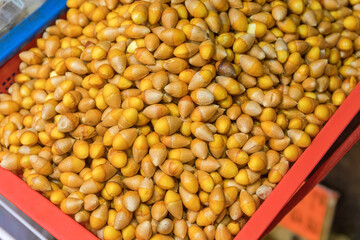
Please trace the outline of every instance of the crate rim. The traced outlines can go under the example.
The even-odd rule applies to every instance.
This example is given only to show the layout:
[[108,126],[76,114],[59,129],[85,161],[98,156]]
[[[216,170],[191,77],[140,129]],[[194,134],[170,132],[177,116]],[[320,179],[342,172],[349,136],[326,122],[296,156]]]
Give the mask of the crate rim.
[[[358,84],[351,94],[350,94],[309,146],[280,182],[267,199],[263,202],[259,208],[235,238],[235,240],[246,239],[260,239],[263,234],[282,209],[302,185],[310,173],[329,149],[360,109],[360,84]],[[65,214],[48,200],[39,193],[31,189],[24,181],[14,174],[0,167],[0,193],[35,221],[47,230],[58,239],[97,239],[97,237],[69,216]],[[0,71],[9,64],[11,67],[15,67],[11,63],[13,59],[17,57],[17,53],[36,36],[65,11],[66,7],[65,1],[47,0],[44,5],[26,19],[24,24],[28,27],[32,25],[31,21],[37,21],[36,30],[30,31],[24,35],[21,31],[22,23],[17,26],[13,29],[24,37],[22,41],[16,41],[16,36],[12,34],[7,34],[0,38]],[[6,38],[9,42],[4,45],[3,43]],[[359,103],[358,105],[351,104],[352,102]],[[40,16],[44,16],[38,22]],[[0,81],[3,76],[0,75]],[[36,13],[39,11],[43,13]]]
[[51,23],[55,21],[66,9],[66,1],[62,0],[47,0],[35,11],[27,17],[21,22],[0,38],[0,67],[24,47],[28,43],[41,32]]

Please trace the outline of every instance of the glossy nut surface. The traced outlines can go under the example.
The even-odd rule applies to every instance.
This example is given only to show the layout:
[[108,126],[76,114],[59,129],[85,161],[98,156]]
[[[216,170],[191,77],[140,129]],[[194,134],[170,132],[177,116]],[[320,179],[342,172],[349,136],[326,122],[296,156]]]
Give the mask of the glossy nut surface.
[[21,64],[7,93],[0,93],[0,166],[21,175],[29,186],[46,197],[65,213],[71,215],[101,239],[149,240],[166,239],[233,239],[285,175],[293,163],[301,159],[301,155],[359,82],[360,73],[359,1],[316,0],[312,1],[297,0],[279,1],[193,0],[154,1],[112,0],[95,1],[81,0],[67,0],[68,11],[64,19],[60,19],[46,29],[33,47],[19,54]]

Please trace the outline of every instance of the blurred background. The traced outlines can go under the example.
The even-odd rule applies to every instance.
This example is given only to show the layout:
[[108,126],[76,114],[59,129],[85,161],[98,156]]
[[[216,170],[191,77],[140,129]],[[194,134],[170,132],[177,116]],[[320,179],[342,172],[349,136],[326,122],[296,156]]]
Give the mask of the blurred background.
[[3,35],[13,27],[15,26],[25,18],[33,12],[47,0],[0,0],[0,37]]
[[[360,190],[359,186],[360,180],[360,142],[357,142],[353,147],[340,161],[331,171],[321,183],[321,185],[316,188],[294,209],[282,221],[265,239],[269,240],[273,240],[277,239],[282,240],[319,239],[323,240],[327,239],[336,240],[351,240],[360,239]],[[309,233],[315,227],[320,227],[320,235],[316,238],[309,238]],[[321,203],[317,205],[316,201],[323,192],[326,192],[326,200],[322,199]],[[302,218],[301,226],[294,227],[293,223],[297,222],[298,218]],[[326,208],[325,214],[322,219],[320,216]]]

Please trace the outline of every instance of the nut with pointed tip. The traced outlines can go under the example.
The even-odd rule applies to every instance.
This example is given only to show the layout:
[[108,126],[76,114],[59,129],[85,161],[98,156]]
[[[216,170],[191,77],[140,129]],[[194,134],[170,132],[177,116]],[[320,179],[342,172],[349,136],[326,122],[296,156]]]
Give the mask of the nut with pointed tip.
[[103,227],[107,222],[108,216],[108,207],[104,204],[102,204],[95,210],[91,213],[90,218],[90,226],[95,229],[99,229]]
[[301,147],[307,147],[311,144],[311,140],[310,136],[306,133],[304,131],[295,129],[290,129],[292,130],[288,130],[287,133],[291,140],[296,146]]
[[84,209],[87,211],[94,211],[99,205],[99,201],[98,197],[94,194],[89,194],[85,196],[83,202],[84,200]]
[[132,190],[136,191],[138,190],[141,183],[144,178],[142,175],[137,175],[123,179],[123,184],[128,188]]
[[85,161],[78,158],[74,156],[70,156],[68,157],[67,157],[58,164],[58,169],[62,172],[72,172],[79,173],[85,166]]
[[254,136],[247,140],[247,141],[243,147],[242,150],[248,153],[249,154],[254,153],[263,149],[265,144],[265,140],[266,140],[264,136]]
[[195,194],[198,190],[199,189],[199,185],[196,177],[191,172],[184,170],[180,177],[180,182],[181,180],[182,185],[188,192],[193,193]]
[[154,126],[154,131],[161,135],[166,135],[166,136],[174,134],[180,127],[182,123],[182,121],[180,118],[173,116],[165,116],[156,121],[156,123]]
[[238,148],[233,148],[226,151],[227,156],[231,159],[229,160],[231,160],[237,164],[242,165],[247,164],[249,160],[249,158],[248,154],[244,151]]
[[214,137],[208,126],[202,122],[193,122],[191,125],[191,131],[194,136],[202,140],[207,141],[213,141],[214,139]]
[[239,197],[239,191],[236,186],[232,186],[224,188],[225,205],[226,208],[233,204]]
[[158,103],[161,101],[164,95],[161,91],[154,89],[146,89],[146,90],[142,92],[142,99],[144,102],[145,103],[150,105]]
[[34,174],[30,174],[26,179],[27,184],[33,189],[37,191],[41,191],[44,192],[49,191],[52,189],[49,181],[45,176],[37,174],[38,173],[32,173]]
[[209,142],[209,148],[212,155],[216,158],[220,158],[224,154],[226,146],[226,144],[225,140],[222,135],[216,134],[214,136],[214,140]]
[[[162,239],[166,240],[167,238],[167,236],[164,236],[170,234],[172,231],[174,226],[173,225],[173,221],[171,219],[167,218],[166,218],[162,220],[161,220],[158,225],[157,228],[157,232],[160,233],[152,237],[156,240],[156,239]],[[164,235],[159,235],[162,234]],[[158,235],[158,238],[157,237]]]
[[226,145],[228,149],[237,148],[242,148],[247,142],[249,138],[250,137],[246,134],[242,133],[236,133],[232,135],[227,139],[227,141]]
[[181,219],[183,214],[183,206],[180,195],[172,190],[168,190],[165,195],[164,199],[164,203],[165,203],[167,209],[172,216],[177,219]]
[[267,165],[267,160],[265,152],[261,151],[254,153],[251,155],[250,155],[248,164],[247,164],[250,170],[257,172],[261,171],[265,169]]
[[145,108],[142,113],[147,117],[151,119],[158,119],[169,114],[170,111],[169,110],[165,105],[161,104],[154,104]]
[[123,202],[124,206],[128,211],[133,212],[139,207],[140,203],[140,197],[138,193],[138,192],[133,191],[129,191],[125,193],[123,197]]
[[132,65],[126,68],[123,74],[126,79],[133,81],[140,80],[149,74],[150,71],[149,68],[143,65],[137,64],[133,65]]
[[58,131],[63,132],[71,132],[74,130],[75,130],[79,123],[79,118],[77,114],[71,113],[67,113],[63,115],[62,115],[59,120],[57,124],[57,127]]
[[162,164],[165,160],[167,155],[167,151],[166,146],[162,143],[156,143],[150,147],[149,152],[150,158],[152,162],[155,166],[158,166]]
[[183,165],[180,161],[172,159],[167,159],[161,166],[160,164],[160,169],[166,174],[170,176],[179,176],[183,171]]
[[266,152],[267,164],[266,169],[270,169],[276,164],[280,161],[280,154],[276,151],[270,149]]
[[182,135],[178,134],[174,134],[169,136],[164,136],[160,137],[160,141],[166,146],[170,148],[179,148],[188,146],[190,144],[190,140]]
[[[47,120],[48,120],[54,117],[56,114],[55,108],[58,103],[58,102],[53,99],[48,99],[44,104],[42,110],[42,119]],[[8,106],[9,108],[7,109],[15,109],[16,112],[16,107],[12,106],[12,104],[7,104],[10,106]],[[2,107],[0,105],[0,113],[4,114],[6,113],[1,112]],[[10,102],[2,101],[2,104],[8,103]]]
[[95,181],[100,182],[104,182],[110,179],[116,172],[117,171],[115,167],[108,162],[103,163],[105,164],[101,164],[95,167],[92,171],[92,177]]
[[136,60],[145,65],[154,65],[155,63],[155,59],[153,55],[154,54],[151,54],[149,50],[144,47],[142,48],[137,48],[134,53]]
[[66,153],[69,152],[72,148],[75,141],[74,139],[70,138],[62,138],[64,139],[60,139],[56,141],[55,141],[51,148],[52,153],[56,155],[61,155]]
[[217,76],[216,78],[216,82],[220,84],[222,86],[227,90],[228,94],[233,95],[239,95],[244,92],[245,92],[245,87],[240,83],[234,79],[229,77],[221,76]]
[[174,225],[173,232],[175,236],[181,238],[185,238],[187,233],[187,229],[188,227],[186,221],[183,219],[177,220],[179,219],[175,219],[173,222]]
[[90,194],[95,193],[93,194],[100,192],[104,186],[104,184],[102,183],[97,182],[93,179],[90,178],[83,183],[80,188],[80,192],[84,193],[85,194]]
[[178,148],[176,149],[171,149],[168,153],[168,158],[170,159],[174,159],[179,161],[183,163],[186,163],[192,161],[195,157],[191,150],[186,148]]
[[[154,10],[156,6],[156,10],[157,8],[158,12],[162,12],[161,17],[161,21],[164,27],[168,28],[172,28],[175,27],[178,21],[178,17],[179,18],[177,10],[173,7],[168,8],[164,9],[162,8],[161,3],[159,7],[157,3],[156,5],[155,3],[150,5]],[[153,15],[155,15],[154,17],[155,19],[156,14]]]
[[176,28],[167,28],[161,32],[159,37],[161,41],[171,46],[178,46],[184,42],[185,42],[186,38],[184,32]]
[[173,97],[178,98],[180,98],[184,96],[188,93],[188,88],[187,84],[181,81],[174,81],[176,82],[172,82],[167,85],[166,85],[164,89],[166,93]]
[[141,135],[136,138],[132,147],[133,157],[135,161],[139,163],[146,155],[148,151],[148,144],[145,136],[143,135]]
[[185,188],[181,187],[180,186],[179,191],[183,205],[188,209],[192,210],[193,211],[199,211],[200,209],[201,204],[200,203],[199,197],[195,194],[188,191]]
[[197,175],[198,181],[201,189],[206,192],[210,193],[213,189],[215,185],[213,178],[210,175],[210,174],[204,171],[200,170],[198,170]]
[[145,202],[149,200],[152,196],[154,191],[154,185],[153,181],[149,178],[144,178],[141,182],[139,186],[138,191],[141,202]]
[[132,219],[133,214],[124,207],[117,212],[117,213],[115,217],[114,226],[115,229],[120,230],[124,229],[127,225],[128,226]]
[[78,126],[74,131],[70,133],[73,138],[80,140],[84,140],[89,139],[93,137],[97,134],[95,129],[94,127],[83,124],[82,124]]
[[220,165],[220,167],[218,170],[219,174],[224,178],[234,178],[238,173],[238,168],[236,164],[232,161],[231,160],[226,158],[222,158],[217,160]]
[[240,184],[243,185],[248,185],[253,183],[259,179],[260,177],[260,173],[255,172],[247,168],[243,169],[240,169],[236,177],[235,176],[235,181]]
[[60,177],[60,181],[65,185],[72,188],[76,188],[81,186],[83,182],[83,179],[81,177],[74,173],[69,172],[67,173],[61,173]]
[[81,210],[81,209],[83,205],[83,200],[69,197],[62,201],[60,205],[60,209],[65,213],[71,215],[69,214],[74,214]]
[[119,134],[118,132],[114,139],[112,145],[114,149],[119,150],[126,150],[130,148],[133,144],[135,140],[138,135],[138,130],[134,128],[131,128],[120,131]]
[[190,90],[196,90],[194,89],[205,87],[210,84],[210,83],[214,76],[212,72],[209,70],[201,70],[194,75],[189,83],[188,88]]
[[204,141],[197,138],[195,138],[195,139],[191,141],[191,147],[190,145],[191,150],[194,155],[195,156],[201,159],[205,159],[208,156],[209,152],[208,145]]
[[175,185],[174,179],[170,176],[159,170],[157,171],[156,171],[153,178],[156,185],[157,185],[161,188],[166,190],[168,189],[172,189]]
[[174,74],[178,74],[184,70],[188,67],[188,63],[184,59],[178,58],[174,57],[176,58],[171,58],[167,60],[164,61],[163,68],[169,72]]
[[256,206],[255,202],[253,198],[246,190],[242,190],[240,193],[240,206],[243,213],[248,216],[252,216],[256,210]]
[[204,88],[199,88],[195,90],[190,95],[192,100],[198,105],[209,105],[213,103],[214,101],[214,95],[208,90]]
[[152,227],[150,221],[145,221],[136,226],[136,238],[140,240],[149,240],[152,235]]
[[265,122],[261,122],[261,128],[268,137],[273,138],[277,138],[279,139],[284,138],[284,133],[280,126],[273,122],[267,121]]
[[[211,209],[210,207],[206,207],[199,211],[199,212],[196,219],[196,224],[199,226],[207,226],[213,224],[214,224],[215,220],[216,220],[217,216]],[[190,229],[189,230],[190,232]]]
[[328,60],[326,59],[321,59],[310,63],[309,65],[310,75],[311,77],[318,78],[323,75],[326,67],[328,63]]
[[289,163],[287,160],[283,159],[281,159],[279,163],[278,163],[274,166],[273,166],[269,172],[268,176],[269,182],[274,183],[278,183],[284,176],[287,172],[289,168]]
[[220,214],[225,207],[225,199],[222,187],[220,186],[222,185],[216,185],[214,189],[212,191],[209,196],[209,206],[212,211],[216,214]]
[[194,109],[190,115],[190,119],[195,122],[206,122],[211,119],[218,110],[219,106],[217,105],[209,105],[207,106],[199,106]]
[[248,74],[255,77],[258,77],[263,75],[263,67],[260,61],[254,57],[242,54],[239,57],[240,65],[243,70]]
[[186,2],[185,3],[186,8],[193,17],[198,18],[204,18],[207,16],[208,12],[206,7],[201,1],[195,0],[190,0]]

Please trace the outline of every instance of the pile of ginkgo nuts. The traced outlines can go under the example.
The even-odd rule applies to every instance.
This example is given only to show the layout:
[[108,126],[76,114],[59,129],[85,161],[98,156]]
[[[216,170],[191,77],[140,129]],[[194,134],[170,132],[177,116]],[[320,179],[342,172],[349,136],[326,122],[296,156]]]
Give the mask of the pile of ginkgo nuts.
[[21,174],[31,188],[40,192],[54,204],[102,239],[174,240],[228,240],[234,237],[281,180],[286,173],[357,84],[360,74],[360,0],[253,0],[154,0],[143,1],[123,0],[68,0],[66,19],[58,19],[55,25],[48,27],[34,47],[19,54],[21,61],[15,81],[6,94],[0,96],[1,167]]

